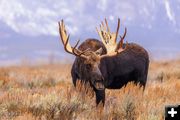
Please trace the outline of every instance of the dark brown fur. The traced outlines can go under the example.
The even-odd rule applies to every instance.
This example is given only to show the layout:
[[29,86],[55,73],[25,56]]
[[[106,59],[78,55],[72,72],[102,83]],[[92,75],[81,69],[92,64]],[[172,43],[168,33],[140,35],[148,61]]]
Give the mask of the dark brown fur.
[[[87,60],[84,59],[77,56],[72,67],[71,73],[74,85],[76,86],[76,83],[78,79],[79,79],[85,83],[89,82],[92,87],[93,87],[96,94],[96,102],[98,105],[101,101],[104,105],[105,99],[105,89],[106,88],[110,89],[119,89],[123,86],[127,84],[128,82],[133,81],[136,83],[141,83],[139,84],[145,87],[147,78],[149,62],[149,59],[147,51],[142,47],[134,43],[130,43],[124,51],[115,56],[111,57],[105,57],[101,59],[97,59],[99,58],[95,55],[90,53],[91,59]],[[99,41],[95,39],[88,39],[79,46],[79,48],[81,51],[88,49],[86,48],[90,48],[90,50],[95,51],[102,47],[103,49],[102,54],[106,54],[106,50],[103,44]],[[102,82],[104,86],[105,87],[104,89],[98,89],[94,87],[96,82]],[[123,45],[126,46],[126,44]]]

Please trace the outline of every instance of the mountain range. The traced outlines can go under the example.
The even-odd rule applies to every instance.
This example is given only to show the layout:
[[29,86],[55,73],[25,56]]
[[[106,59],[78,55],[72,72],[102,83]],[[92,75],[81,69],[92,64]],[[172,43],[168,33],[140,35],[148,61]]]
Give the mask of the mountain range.
[[6,65],[18,63],[25,58],[31,61],[35,61],[39,59],[48,59],[53,56],[58,60],[62,60],[66,58],[74,59],[74,57],[65,53],[59,39],[58,26],[58,22],[62,19],[64,20],[68,31],[70,34],[70,41],[72,45],[80,38],[82,42],[87,38],[99,38],[94,27],[99,26],[100,22],[107,18],[112,31],[115,30],[117,23],[117,19],[120,18],[121,22],[120,34],[123,34],[125,26],[127,29],[127,36],[125,41],[138,43],[147,49],[151,57],[155,59],[176,58],[180,57],[180,0],[160,0],[162,1],[153,0],[114,0],[115,1],[105,0],[94,1],[90,0],[52,0],[54,1],[48,0],[29,1],[21,0],[0,0],[0,65]]

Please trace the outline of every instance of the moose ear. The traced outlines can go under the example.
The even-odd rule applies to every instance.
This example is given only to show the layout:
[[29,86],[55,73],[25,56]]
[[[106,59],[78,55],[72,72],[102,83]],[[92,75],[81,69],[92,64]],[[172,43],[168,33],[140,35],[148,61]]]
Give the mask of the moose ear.
[[97,50],[94,52],[98,55],[101,55],[103,51],[102,47]]

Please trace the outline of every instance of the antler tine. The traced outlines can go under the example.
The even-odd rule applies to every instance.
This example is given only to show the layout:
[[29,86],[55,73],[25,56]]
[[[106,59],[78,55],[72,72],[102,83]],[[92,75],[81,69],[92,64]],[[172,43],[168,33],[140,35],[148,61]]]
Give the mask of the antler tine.
[[69,39],[70,35],[68,35],[67,39],[64,44],[64,47],[65,51],[71,54],[73,53],[69,51],[67,47],[68,47]]
[[[61,39],[64,45],[66,42],[67,41],[70,39],[68,38],[69,34],[67,37],[67,34],[63,20],[61,20],[61,24],[59,21],[59,25],[60,27],[59,28]],[[66,38],[67,39],[63,38],[63,34],[65,38],[66,36]],[[64,31],[64,35],[63,33]]]
[[[123,46],[123,40],[122,38],[119,42],[119,48],[122,48]],[[121,37],[121,36],[120,35],[120,37]]]
[[64,44],[64,42],[62,36],[62,29],[61,31],[62,27],[61,29],[62,25],[61,27],[62,19],[60,24],[60,22],[58,22],[59,26],[59,31],[62,43]]
[[102,28],[102,30],[105,31],[105,26],[103,21],[101,22]]
[[122,38],[120,35],[120,37],[121,39],[119,43],[120,48],[122,48],[124,40],[125,37],[127,32],[127,28],[125,26],[125,31]]
[[103,33],[101,25],[100,26],[100,31],[96,26],[96,30],[101,39],[101,41],[102,41],[104,45],[106,45],[105,41],[103,37]]
[[125,32],[123,36],[123,40],[125,37],[127,32],[127,28],[125,26]]
[[110,32],[110,29],[108,25],[107,19],[105,17],[106,28],[107,26],[107,31]]
[[120,23],[120,18],[118,18],[118,24],[116,32],[115,42],[116,44],[118,33],[119,33]]
[[100,31],[103,32],[104,32],[104,28],[103,25],[100,24]]
[[127,31],[127,28],[125,26],[125,31],[122,38],[120,35],[121,40],[122,39],[124,39],[126,35]]
[[72,46],[72,51],[75,55],[79,56],[80,55],[75,52],[77,51],[76,48],[78,45],[80,41],[79,39],[73,48]]

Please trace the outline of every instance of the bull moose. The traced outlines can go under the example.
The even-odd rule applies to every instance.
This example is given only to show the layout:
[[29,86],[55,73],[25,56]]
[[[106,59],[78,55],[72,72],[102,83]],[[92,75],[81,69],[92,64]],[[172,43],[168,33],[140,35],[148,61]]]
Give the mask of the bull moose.
[[149,62],[149,57],[147,52],[144,48],[137,44],[133,43],[122,43],[127,33],[127,29],[125,27],[125,31],[122,37],[120,35],[120,41],[117,43],[118,34],[120,26],[120,19],[118,19],[118,23],[117,28],[115,33],[111,32],[106,19],[104,24],[104,22],[101,23],[100,28],[96,28],[97,32],[100,37],[101,41],[94,39],[88,39],[85,41],[77,48],[79,40],[73,48],[69,43],[69,35],[67,34],[63,20],[59,24],[59,29],[60,37],[64,47],[65,51],[76,56],[75,60],[72,67],[71,72],[72,80],[75,87],[77,80],[81,80],[85,83],[89,83],[93,89],[96,95],[96,104],[98,105],[100,102],[105,103],[105,89],[119,89],[131,81],[138,83],[145,88],[147,78]]

